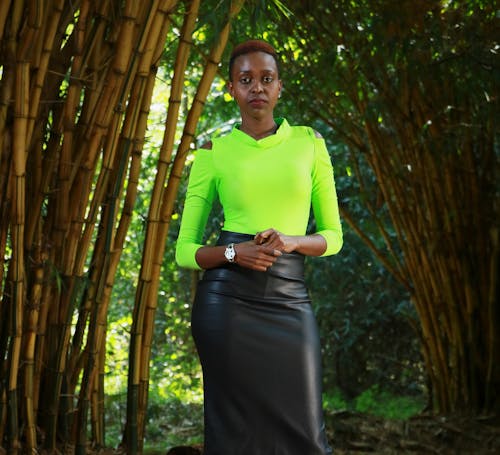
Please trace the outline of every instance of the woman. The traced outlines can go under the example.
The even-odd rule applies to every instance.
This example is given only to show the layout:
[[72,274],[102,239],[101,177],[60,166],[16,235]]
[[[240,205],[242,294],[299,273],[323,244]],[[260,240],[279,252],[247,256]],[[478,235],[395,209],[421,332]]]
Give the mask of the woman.
[[[285,119],[275,119],[273,112],[282,88],[276,51],[266,42],[251,40],[236,46],[230,58],[228,90],[239,106],[242,121],[228,135],[215,139],[198,150],[192,167],[176,251],[177,263],[182,266],[205,270],[197,289],[192,312],[192,331],[203,369],[205,421],[205,455],[315,455],[332,453],[325,436],[321,398],[320,346],[316,323],[303,277],[304,257],[336,254],[342,246],[342,234],[331,163],[323,139],[309,127],[291,127]],[[201,243],[214,198],[219,198],[224,211],[224,224],[216,246],[208,246]],[[312,205],[318,232],[305,234]]]

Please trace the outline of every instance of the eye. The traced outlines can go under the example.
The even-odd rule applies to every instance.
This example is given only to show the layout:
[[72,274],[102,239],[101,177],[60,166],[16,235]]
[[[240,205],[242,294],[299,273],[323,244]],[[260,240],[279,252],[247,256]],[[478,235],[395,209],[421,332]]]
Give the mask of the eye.
[[245,77],[241,77],[239,80],[241,84],[249,84],[251,82],[251,78],[246,76]]
[[264,76],[263,79],[264,83],[270,83],[274,81],[272,80],[274,80],[272,76]]

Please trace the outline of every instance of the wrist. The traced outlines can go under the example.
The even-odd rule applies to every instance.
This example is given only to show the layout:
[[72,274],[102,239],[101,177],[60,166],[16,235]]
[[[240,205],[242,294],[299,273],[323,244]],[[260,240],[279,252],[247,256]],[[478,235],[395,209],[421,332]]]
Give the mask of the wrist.
[[299,252],[302,246],[302,244],[301,237],[297,236],[294,236],[294,246],[293,251],[298,252]]
[[236,252],[235,248],[234,243],[231,243],[227,245],[224,251],[224,256],[227,262],[232,263],[234,263],[236,260]]

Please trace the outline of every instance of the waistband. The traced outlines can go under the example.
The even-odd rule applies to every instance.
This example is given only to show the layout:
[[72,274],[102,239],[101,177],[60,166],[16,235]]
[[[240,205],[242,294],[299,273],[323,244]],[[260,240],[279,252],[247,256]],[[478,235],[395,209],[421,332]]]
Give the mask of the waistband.
[[[277,258],[276,262],[265,272],[254,272],[258,274],[267,274],[275,276],[279,276],[292,279],[298,279],[302,280],[304,275],[304,264],[305,256],[299,253],[293,252],[291,253],[285,253]],[[217,241],[217,245],[226,245],[230,243],[239,243],[254,239],[254,235],[232,232],[222,230]],[[236,264],[229,263],[222,267],[243,269]]]
[[[202,277],[201,282],[204,288],[216,293],[233,296],[239,296],[248,300],[273,302],[278,303],[309,303],[309,297],[304,280],[304,255],[294,252],[284,254],[277,258],[276,262],[264,272],[241,267],[236,263],[227,263],[219,267],[206,270]],[[226,245],[230,243],[238,243],[254,239],[253,235],[237,233],[228,231],[222,231],[216,245]]]
[[[285,253],[277,258],[276,262],[264,272],[249,269],[230,262],[216,268],[205,270],[201,282],[203,289],[220,294],[242,298],[249,301],[260,302],[296,304],[301,303],[310,303],[309,296],[304,280],[304,255],[295,253]],[[226,245],[230,243],[236,243],[245,242],[255,237],[251,235],[228,231],[222,231],[216,245]]]

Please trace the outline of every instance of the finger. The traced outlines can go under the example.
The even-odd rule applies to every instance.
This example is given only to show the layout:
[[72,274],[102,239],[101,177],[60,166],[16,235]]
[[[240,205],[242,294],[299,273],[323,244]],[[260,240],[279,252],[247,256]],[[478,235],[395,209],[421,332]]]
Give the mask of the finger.
[[259,248],[259,252],[257,256],[259,258],[261,258],[265,260],[271,260],[274,262],[277,256],[281,256],[282,252],[277,248],[270,246],[266,243],[264,246],[260,246]]
[[269,229],[265,230],[256,234],[255,237],[256,243],[259,244],[265,243],[268,238],[276,231],[273,229]]
[[265,254],[267,255],[262,255],[252,260],[240,260],[238,265],[248,268],[256,270],[265,271],[269,267],[275,262],[277,258],[273,255],[269,255]]
[[275,250],[273,249],[281,250],[284,246],[284,244],[279,237],[275,237],[268,239],[269,240],[265,243],[265,247],[266,247],[270,250]]
[[248,268],[258,271],[262,271],[264,272],[272,265],[268,264],[261,264],[254,263],[248,265]]
[[258,234],[255,238],[255,242],[257,245],[261,245],[267,241],[267,237],[265,237],[260,234]]
[[266,269],[270,267],[276,262],[277,258],[277,256],[273,255],[266,255],[265,257],[261,258],[256,261],[256,264],[265,268]]

